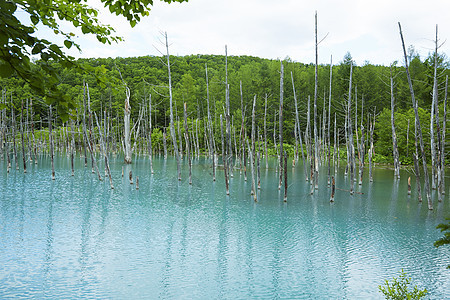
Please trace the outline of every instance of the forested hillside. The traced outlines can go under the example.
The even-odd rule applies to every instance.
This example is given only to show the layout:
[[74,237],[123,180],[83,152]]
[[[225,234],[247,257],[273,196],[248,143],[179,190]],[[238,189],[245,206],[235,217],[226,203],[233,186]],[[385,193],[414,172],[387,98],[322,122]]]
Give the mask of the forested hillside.
[[[151,114],[153,131],[157,133],[153,142],[155,151],[162,149],[161,132],[169,126],[168,71],[163,57],[148,56],[127,58],[82,59],[78,62],[102,68],[108,81],[100,86],[95,75],[81,75],[69,70],[57,69],[60,79],[60,86],[77,104],[77,112],[71,112],[73,119],[82,120],[84,95],[83,82],[88,84],[91,110],[101,117],[105,108],[110,119],[111,129],[120,140],[124,113],[125,85],[130,89],[131,121],[134,125],[138,120],[142,123],[140,136],[144,136],[147,129],[149,100],[151,95]],[[207,116],[207,79],[211,114],[216,139],[220,139],[220,115],[225,113],[225,56],[212,55],[170,56],[175,119],[181,122],[181,128],[179,132],[183,132],[183,103],[187,104],[188,121],[191,127],[195,125],[199,131],[199,148],[206,149],[204,129]],[[273,145],[274,129],[277,133],[280,95],[280,61],[247,56],[228,56],[227,61],[228,81],[230,89],[230,110],[234,131],[239,135],[243,113],[247,135],[251,136],[251,114],[253,100],[256,94],[256,126],[262,136],[266,120],[266,140]],[[390,116],[390,67],[366,63],[361,66],[353,66],[352,101],[352,120],[361,135],[361,125],[365,127],[367,135],[370,120],[375,116],[377,121],[374,132],[376,160],[391,163],[392,147]],[[330,65],[320,65],[318,69],[318,121],[321,129],[328,126],[328,111],[331,89],[331,140],[333,136],[335,115],[339,138],[344,142],[344,127],[352,56],[348,53],[340,60],[333,58],[332,78],[330,90]],[[315,64],[304,64],[285,58],[283,62],[284,68],[284,143],[295,145],[295,106],[291,73],[297,96],[300,128],[303,134],[307,127],[308,98],[310,97],[310,113],[312,117],[312,103],[314,94]],[[393,62],[392,69],[394,88],[396,124],[401,163],[411,163],[414,150],[414,114],[412,110],[411,98],[404,67],[399,56],[399,62]],[[411,47],[409,51],[410,69],[416,98],[421,109],[421,121],[428,150],[434,67],[434,57],[432,53],[425,59],[421,59]],[[48,106],[28,88],[27,84],[15,77],[1,79],[2,101],[6,106],[6,117],[11,114],[11,100],[17,116],[21,115],[21,102],[33,98],[33,104],[35,128],[47,127],[47,123],[39,120],[47,120]],[[438,86],[439,112],[442,120],[444,99],[446,95],[446,76],[450,73],[448,59],[443,55],[438,58]],[[38,60],[35,65],[37,71],[43,64]],[[57,127],[62,125],[61,120],[57,120]],[[323,136],[323,130],[319,134]]]

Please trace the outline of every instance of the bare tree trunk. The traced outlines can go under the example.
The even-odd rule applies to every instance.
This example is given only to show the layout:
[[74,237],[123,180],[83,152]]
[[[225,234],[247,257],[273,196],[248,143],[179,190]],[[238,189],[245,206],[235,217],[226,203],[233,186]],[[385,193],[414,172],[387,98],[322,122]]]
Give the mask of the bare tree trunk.
[[311,163],[312,156],[311,153],[311,141],[310,143],[311,135],[310,116],[310,96],[308,96],[307,106],[308,104],[307,113],[307,123],[305,133],[305,140],[307,151],[307,160]]
[[355,159],[354,146],[353,139],[353,135],[351,117],[351,99],[352,83],[353,63],[351,63],[350,68],[350,72],[349,91],[348,95],[347,116],[348,120],[347,122],[348,130],[349,158],[350,166],[349,164],[350,170],[350,194],[354,194],[354,187]]
[[335,190],[335,180],[334,176],[331,176],[331,191],[330,202],[334,202]]
[[[107,153],[106,144],[103,136],[101,132],[101,127],[98,121],[97,115],[96,115],[94,111],[94,114],[96,121],[98,129],[99,129],[100,141],[101,146],[105,161],[105,166],[107,173],[108,178],[109,176],[110,185],[111,189],[114,189],[112,178],[109,165],[109,161]],[[97,167],[97,171],[98,173],[98,169]],[[99,178],[100,180],[100,176],[99,174]],[[137,180],[137,184],[138,186],[138,182]],[[103,125],[106,126],[106,124]]]
[[284,74],[284,70],[282,61],[281,60],[280,73],[280,101],[279,122],[279,129],[280,149],[279,158],[280,162],[279,185],[279,190],[281,189],[283,174],[282,172],[283,168],[283,115],[283,102],[284,86],[283,82]]
[[21,111],[20,126],[21,134],[22,152],[22,157],[23,161],[24,173],[27,173],[26,156],[25,146],[24,133],[23,122],[23,118],[24,108],[23,101],[22,99],[21,106]]
[[287,173],[287,162],[288,156],[286,151],[284,151],[284,202],[287,202],[287,192],[288,188]]
[[265,95],[265,103],[264,120],[264,143],[265,157],[266,169],[268,169],[268,159],[267,142],[267,131],[266,126],[267,108],[267,92]]
[[50,104],[49,109],[49,118],[48,122],[49,126],[49,139],[51,158],[52,177],[52,180],[55,180],[55,176],[54,161],[54,155],[52,131],[52,107]]
[[446,134],[447,104],[447,100],[448,80],[448,74],[446,77],[445,86],[444,107],[443,118],[443,122],[441,142],[441,178],[441,189],[440,193],[445,195],[445,150]]
[[259,133],[259,126],[258,129],[258,145],[257,162],[257,186],[258,190],[261,189],[261,184],[260,167],[260,161],[261,145],[261,141]]
[[417,134],[417,128],[415,125],[415,151],[413,159],[414,161],[415,172],[416,178],[416,182],[418,197],[418,201],[422,203],[421,186],[420,174],[419,157],[418,141]]
[[223,130],[223,124],[222,115],[220,115],[221,132],[222,146],[222,158],[224,166],[224,173],[226,189],[226,194],[229,195],[229,186],[227,168],[227,163],[225,145]]
[[227,47],[225,44],[225,55],[226,63],[225,67],[226,71],[226,83],[225,81],[226,89],[226,110],[225,114],[226,124],[226,154],[227,166],[229,169],[230,173],[230,177],[233,177],[233,160],[232,158],[233,154],[232,149],[231,130],[230,121],[231,123],[230,108],[230,88],[228,83],[227,52]]
[[166,128],[163,128],[163,145],[164,155],[164,159],[167,159],[167,143],[166,139],[167,141],[166,132]]
[[397,139],[395,127],[394,114],[394,107],[395,109],[394,100],[394,85],[392,71],[392,67],[391,65],[390,72],[390,82],[391,104],[391,117],[392,137],[393,147],[394,169],[394,176],[399,179],[400,178],[399,167],[399,156],[397,144]]
[[191,157],[190,148],[189,133],[187,121],[187,105],[185,101],[184,106],[184,120],[185,134],[186,146],[188,159],[189,169],[189,184],[192,184],[192,168]]
[[433,209],[432,199],[431,199],[429,182],[427,166],[422,133],[419,117],[418,110],[418,105],[415,99],[413,87],[408,65],[408,60],[402,32],[400,22],[398,24],[401,38],[404,55],[405,61],[405,68],[407,76],[413,105],[415,114],[415,123],[417,130],[419,140],[423,166],[424,176],[424,181],[425,191],[427,199],[428,205],[428,209],[431,210]]
[[247,139],[246,141],[249,154],[250,163],[252,179],[251,194],[253,197],[254,201],[257,202],[257,195],[255,185],[255,179],[254,164],[253,159],[252,146],[251,148]]
[[[441,151],[442,147],[441,146],[441,136],[439,115],[438,96],[437,68],[438,46],[438,27],[436,24],[435,56],[434,54],[434,74],[433,95],[433,99],[432,103],[433,107],[432,112],[434,111],[436,120],[437,148],[433,144],[432,148],[435,152],[435,156],[433,164],[436,171],[435,177],[433,176],[438,193],[438,201],[442,203],[442,197],[441,188],[442,182],[441,171],[442,173],[441,166],[441,155],[445,155]],[[431,128],[435,125],[431,122]],[[434,136],[431,136],[432,138],[434,141]],[[434,118],[431,116],[431,120]],[[431,135],[431,130],[429,134]]]
[[373,159],[374,150],[373,137],[375,122],[375,115],[374,113],[374,117],[371,123],[370,124],[370,139],[369,158],[369,181],[372,182],[373,182],[373,175],[372,171]]
[[72,134],[71,145],[70,150],[71,148],[71,175],[74,176],[74,151],[76,151],[75,146],[75,135],[73,122],[74,122],[72,118],[70,121],[71,130]]
[[332,57],[331,55],[330,64],[330,76],[329,93],[329,97],[328,116],[328,182],[330,185],[331,177],[331,165],[330,167],[331,161],[331,141],[330,137],[331,117],[331,111],[332,85]]
[[169,90],[170,112],[170,130],[175,154],[177,163],[178,180],[181,180],[181,176],[180,155],[178,149],[176,138],[174,123],[173,112],[173,106],[172,87],[172,83],[170,67],[169,47],[168,42],[167,33],[165,33],[165,41],[167,57],[168,78],[169,82]]
[[148,146],[149,158],[151,174],[155,173],[154,172],[153,167],[153,162],[152,155],[153,157],[152,140],[152,122],[151,118],[152,114],[152,103],[151,94],[149,94],[149,120],[148,118],[149,126],[149,131]]
[[293,90],[294,99],[295,109],[295,115],[296,119],[297,133],[299,137],[300,146],[301,156],[302,154],[303,167],[305,176],[305,180],[308,181],[308,176],[306,164],[304,155],[303,144],[301,135],[299,119],[298,112],[297,100],[294,82],[293,75],[292,71],[291,74],[291,75]]
[[314,155],[314,181],[315,189],[318,189],[319,161],[319,142],[318,138],[317,115],[317,109],[318,87],[318,52],[317,29],[317,11],[315,14],[315,77],[314,100]]
[[19,170],[19,166],[17,154],[16,139],[16,122],[14,106],[12,99],[12,93],[11,96],[11,109],[12,115],[11,113],[12,119],[12,127],[13,145],[13,149],[14,159],[16,167],[16,170]]
[[131,138],[131,126],[130,122],[131,112],[131,107],[129,101],[130,95],[130,91],[128,87],[124,87],[126,88],[126,96],[124,110],[124,146],[125,151],[124,156],[124,162],[127,164],[131,164],[132,162]]
[[[254,163],[256,150],[255,140],[256,132],[255,128],[256,108],[256,94],[254,97],[252,108],[252,122],[251,140],[252,142],[250,151],[251,151],[252,158],[251,159],[251,163],[255,164]],[[252,176],[252,192],[256,193],[256,189],[253,186],[255,184],[254,182],[255,178],[253,173]],[[252,169],[252,174],[254,170],[254,168],[255,166],[253,164]]]

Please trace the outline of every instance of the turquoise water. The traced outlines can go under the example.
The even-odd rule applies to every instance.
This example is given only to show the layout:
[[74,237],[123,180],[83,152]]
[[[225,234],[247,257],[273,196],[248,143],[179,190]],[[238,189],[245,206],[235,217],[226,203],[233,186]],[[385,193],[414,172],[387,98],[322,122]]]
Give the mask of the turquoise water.
[[210,164],[202,158],[194,161],[192,187],[188,184],[186,167],[181,182],[176,179],[176,165],[173,159],[154,158],[154,174],[150,175],[148,157],[135,158],[131,166],[125,166],[125,175],[130,170],[139,177],[139,190],[129,183],[128,176],[122,177],[122,158],[113,158],[111,164],[115,189],[111,191],[108,180],[100,182],[80,157],[76,159],[75,177],[71,176],[69,158],[62,156],[56,160],[56,180],[52,182],[49,158],[43,157],[37,167],[28,165],[28,174],[13,169],[7,175],[5,161],[0,163],[0,299],[25,298],[190,299],[373,299],[382,298],[377,286],[397,274],[403,268],[418,286],[429,290],[431,299],[450,299],[450,270],[445,269],[450,263],[450,247],[435,248],[432,243],[442,235],[435,227],[450,214],[449,192],[442,203],[435,202],[434,211],[428,211],[426,203],[418,204],[415,194],[407,196],[407,173],[402,170],[401,181],[393,182],[392,170],[375,169],[373,183],[364,182],[353,197],[341,189],[348,189],[347,178],[337,176],[335,203],[330,204],[325,176],[321,175],[319,192],[311,196],[300,166],[289,170],[288,203],[283,203],[283,192],[278,192],[278,178],[274,169],[275,161],[271,162],[269,170],[263,169],[258,203],[254,203],[250,194],[250,174],[246,183],[240,171],[235,171],[230,186],[230,196],[226,196],[222,170],[217,169],[217,182],[212,182]]

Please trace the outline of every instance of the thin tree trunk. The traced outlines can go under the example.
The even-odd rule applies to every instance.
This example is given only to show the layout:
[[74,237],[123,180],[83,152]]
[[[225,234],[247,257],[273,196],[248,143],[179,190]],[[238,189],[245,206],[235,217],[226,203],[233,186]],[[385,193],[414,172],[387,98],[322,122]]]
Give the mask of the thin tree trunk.
[[152,140],[152,122],[151,118],[152,104],[151,94],[149,94],[149,120],[148,118],[149,126],[149,131],[148,146],[149,158],[151,174],[155,173],[154,172],[153,167],[153,162],[152,155],[153,157]]
[[353,139],[353,135],[351,117],[351,99],[352,83],[353,63],[351,63],[350,66],[350,72],[349,91],[348,96],[347,115],[348,121],[347,119],[348,133],[349,154],[350,180],[350,194],[354,194],[354,187],[355,159],[354,148]]
[[169,50],[167,34],[166,32],[165,34],[166,49],[167,55],[167,65],[168,71],[169,89],[170,121],[170,130],[175,154],[177,163],[178,180],[181,180],[181,176],[180,155],[178,149],[176,138],[174,123],[173,112],[173,107],[172,86],[172,81],[171,77],[170,64]]
[[229,195],[229,186],[227,168],[227,161],[225,153],[226,153],[225,146],[226,148],[225,144],[223,131],[223,124],[222,115],[220,115],[221,132],[222,148],[222,158],[224,166],[224,173],[226,190],[226,194]]
[[[108,178],[109,176],[110,185],[111,189],[114,189],[112,178],[109,165],[109,161],[108,156],[106,150],[106,145],[105,140],[101,132],[101,127],[98,121],[97,115],[96,115],[94,111],[94,114],[99,132],[100,138],[100,143],[102,148],[105,161],[105,166],[107,173]],[[137,187],[138,185],[138,179],[136,179],[137,183]],[[100,180],[100,176],[99,174],[99,178]],[[106,124],[103,125],[106,126]],[[97,170],[98,172],[98,167]]]
[[233,177],[233,172],[232,171],[233,167],[233,163],[232,156],[233,155],[232,150],[231,128],[230,124],[231,120],[230,111],[230,87],[228,83],[228,79],[227,54],[227,47],[225,44],[225,56],[226,62],[225,67],[226,75],[226,79],[225,83],[226,87],[226,96],[225,100],[226,108],[225,114],[226,128],[226,154],[227,166],[229,169],[230,173],[230,177]]
[[283,117],[283,102],[284,86],[283,82],[284,76],[284,70],[282,61],[281,60],[280,73],[280,101],[279,122],[279,131],[280,149],[279,158],[280,162],[279,185],[279,191],[281,188],[283,176],[282,169],[283,171]]
[[[16,170],[19,170],[19,166],[17,154],[16,139],[16,131],[15,133],[16,125],[15,112],[13,102],[11,97],[11,102],[12,106],[11,110],[12,114],[11,113],[12,119],[12,127],[13,145],[13,149],[14,159],[16,167]],[[12,98],[12,95],[11,96]]]
[[189,133],[187,121],[187,105],[185,101],[184,106],[184,120],[185,134],[186,146],[188,159],[189,169],[189,184],[192,184],[192,166],[190,148]]
[[167,140],[166,133],[166,128],[163,128],[163,145],[164,155],[164,159],[167,159],[167,143],[166,138]]
[[392,67],[391,65],[390,72],[390,83],[391,105],[391,119],[392,137],[393,147],[394,169],[394,176],[399,179],[400,178],[399,167],[399,156],[397,142],[396,130],[395,129],[394,110],[395,106],[394,101],[394,84],[392,72]]
[[267,92],[265,95],[265,103],[264,120],[264,143],[265,157],[266,169],[268,169],[268,159],[267,142],[267,130],[266,126],[267,108]]
[[445,87],[444,103],[443,122],[442,130],[441,145],[441,188],[440,192],[441,194],[445,194],[445,150],[446,134],[447,104],[448,79],[448,75],[446,76]]
[[291,75],[293,90],[294,99],[295,109],[295,115],[296,119],[297,133],[299,137],[300,149],[302,157],[304,174],[305,174],[305,180],[308,181],[308,174],[304,154],[302,137],[301,136],[300,126],[298,112],[297,100],[294,82],[293,75],[293,74],[291,71]]
[[253,195],[254,202],[258,202],[257,197],[255,185],[255,175],[253,158],[252,147],[251,148],[247,139],[246,141],[249,154],[250,163],[252,180],[251,191],[251,195]]
[[408,65],[408,60],[402,32],[400,22],[398,24],[401,38],[404,56],[405,62],[405,68],[411,95],[413,105],[415,114],[415,124],[417,129],[417,133],[419,140],[423,166],[424,177],[425,183],[424,181],[425,191],[426,195],[428,204],[428,209],[431,210],[433,209],[432,199],[431,199],[429,182],[427,166],[425,153],[422,132],[419,118],[418,109],[418,105],[415,99],[413,87]]
[[23,122],[23,118],[24,108],[23,101],[22,99],[21,106],[21,111],[20,126],[21,134],[22,152],[22,157],[23,161],[24,173],[27,173],[26,156],[25,146],[24,133]]
[[[441,155],[445,155],[441,151],[442,148],[441,143],[442,143],[441,136],[439,115],[438,94],[437,70],[438,44],[438,27],[436,24],[436,37],[435,44],[434,67],[434,74],[433,95],[433,99],[434,109],[436,124],[436,128],[437,148],[435,148],[435,161],[433,164],[436,171],[436,177],[434,180],[436,183],[436,188],[438,192],[438,201],[442,203],[442,197],[441,188],[442,182],[441,171],[442,173],[441,164]],[[431,127],[435,126],[432,122]],[[433,140],[435,138],[432,136]]]
[[287,192],[288,188],[287,173],[287,162],[288,156],[286,151],[284,151],[284,202],[287,202]]
[[318,51],[317,28],[317,11],[315,14],[315,77],[314,100],[314,154],[314,181],[315,189],[318,189],[319,161],[319,143],[318,139],[317,116],[317,109],[318,87]]
[[130,96],[130,90],[126,85],[125,90],[126,88],[125,106],[124,110],[123,119],[125,134],[124,142],[125,148],[124,162],[127,164],[131,164],[131,155],[132,157],[131,148],[131,128],[130,119],[131,115]]
[[55,176],[54,161],[54,149],[53,145],[52,128],[52,107],[50,104],[49,109],[49,118],[48,122],[49,128],[49,140],[51,159],[52,176],[52,180],[55,180]]
[[374,117],[371,123],[370,124],[370,140],[369,159],[369,181],[372,182],[373,182],[373,175],[372,170],[373,160],[374,148],[373,137],[375,122],[375,115],[374,113]]
[[76,151],[75,146],[75,135],[73,122],[74,122],[72,118],[70,121],[71,130],[72,134],[71,145],[70,150],[71,148],[71,175],[74,176],[74,151]]
[[331,117],[331,111],[332,85],[332,57],[331,55],[330,62],[330,75],[329,92],[329,96],[328,115],[328,182],[330,185],[331,177],[331,141],[330,137]]

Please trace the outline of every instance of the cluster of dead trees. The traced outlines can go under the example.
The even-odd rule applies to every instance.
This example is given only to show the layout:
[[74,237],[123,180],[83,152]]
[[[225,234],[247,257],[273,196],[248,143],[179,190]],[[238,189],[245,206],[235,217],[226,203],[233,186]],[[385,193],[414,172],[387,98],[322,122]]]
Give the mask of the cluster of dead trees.
[[[196,108],[183,103],[183,122],[179,121],[173,102],[171,67],[167,34],[164,34],[165,60],[168,75],[169,123],[162,131],[162,149],[152,141],[152,98],[150,93],[139,108],[138,118],[132,122],[129,87],[122,78],[125,95],[123,110],[123,123],[118,116],[113,116],[111,107],[102,107],[100,116],[92,110],[88,84],[83,82],[83,108],[73,113],[71,119],[60,126],[55,133],[52,105],[48,106],[48,130],[43,130],[42,118],[39,131],[35,130],[36,123],[33,119],[33,97],[22,102],[20,118],[18,127],[14,108],[1,110],[0,131],[1,146],[0,151],[1,158],[7,160],[7,173],[13,160],[19,170],[18,151],[21,146],[23,170],[27,173],[27,164],[38,161],[39,153],[46,152],[52,157],[52,179],[55,179],[53,156],[58,150],[70,156],[73,176],[75,171],[73,161],[77,151],[84,159],[87,168],[89,156],[92,171],[102,180],[98,165],[98,156],[104,160],[105,176],[109,178],[110,186],[114,187],[108,160],[111,154],[123,153],[125,164],[132,164],[133,154],[147,153],[150,163],[150,172],[153,173],[152,157],[156,152],[163,153],[166,159],[171,150],[177,161],[177,179],[182,180],[181,161],[186,158],[189,169],[189,183],[192,184],[192,160],[201,155],[209,157],[212,170],[212,180],[216,180],[216,171],[219,164],[224,173],[226,195],[230,194],[229,184],[236,171],[243,173],[246,181],[248,167],[251,174],[251,191],[254,201],[258,201],[258,191],[261,187],[260,169],[264,157],[266,170],[270,151],[278,159],[277,168],[279,179],[278,188],[284,190],[284,201],[287,201],[288,185],[287,169],[289,156],[284,143],[284,65],[280,61],[280,85],[279,106],[275,114],[273,133],[273,148],[269,150],[267,120],[267,93],[264,99],[263,129],[256,125],[256,94],[251,104],[251,131],[247,131],[242,86],[240,84],[241,108],[241,120],[236,121],[230,110],[230,86],[228,79],[227,50],[225,46],[225,82],[223,82],[225,99],[220,116],[220,126],[215,126],[210,109],[208,67],[205,63],[207,116],[201,120],[188,118]],[[336,113],[332,116],[332,92],[333,64],[331,58],[329,80],[329,98],[324,97],[323,111],[320,119],[318,109],[319,94],[318,83],[318,47],[316,14],[315,49],[315,85],[311,111],[311,98],[307,97],[306,127],[301,128],[300,115],[293,74],[291,76],[295,107],[294,132],[295,146],[291,157],[293,167],[302,162],[305,180],[310,182],[312,195],[319,187],[319,172],[326,169],[328,185],[330,189],[330,201],[334,201],[336,177],[341,161],[341,150],[346,154],[345,175],[349,177],[349,194],[355,193],[355,184],[362,185],[367,161],[369,176],[369,181],[373,181],[374,134],[377,112],[364,110],[364,97],[358,98],[357,87],[352,86],[354,65],[350,64],[348,93],[340,104],[345,120],[343,128],[338,126]],[[431,186],[421,127],[414,90],[408,67],[409,63],[404,44],[403,34],[399,23],[400,35],[404,52],[405,65],[415,116],[415,141],[414,168],[418,198],[421,202],[421,177],[429,209],[434,209],[430,189],[437,189],[439,202],[445,193],[445,158],[447,79],[445,88],[443,121],[439,119],[437,71],[435,66],[430,130],[431,144]],[[395,179],[400,179],[400,166],[394,114],[395,107],[394,86],[394,76],[390,74],[392,143]],[[1,102],[6,107],[13,103],[4,89]],[[435,58],[439,47],[436,27]],[[358,101],[362,105],[358,112]],[[220,131],[220,140],[216,137]],[[346,145],[340,145],[343,139]],[[170,138],[166,137],[169,130]]]

